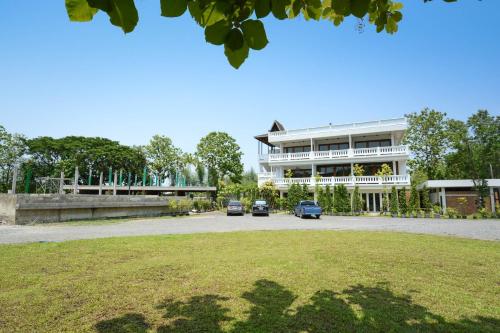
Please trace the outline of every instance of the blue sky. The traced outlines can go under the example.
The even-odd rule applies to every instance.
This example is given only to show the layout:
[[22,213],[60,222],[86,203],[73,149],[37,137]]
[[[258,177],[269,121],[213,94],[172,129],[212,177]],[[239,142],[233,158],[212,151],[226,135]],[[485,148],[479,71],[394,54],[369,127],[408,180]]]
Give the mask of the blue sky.
[[31,137],[45,135],[57,137],[68,135],[103,136],[131,145],[145,144],[153,134],[165,134],[186,151],[194,151],[199,138],[211,131],[218,130],[229,132],[242,147],[246,168],[257,165],[257,144],[252,136],[265,132],[275,118],[289,128],[399,117],[427,106],[446,112],[452,117],[465,119],[478,109],[485,108],[494,114],[500,114],[500,28],[499,24],[500,0],[468,1],[446,4],[438,0],[425,4],[420,0],[403,1],[405,6],[399,32],[395,35],[379,34],[368,24],[363,33],[356,32],[356,20],[348,20],[338,29],[328,22],[306,22],[301,19],[278,21],[272,18],[265,19],[269,44],[264,50],[253,52],[239,70],[234,70],[226,61],[222,48],[205,43],[203,31],[187,14],[180,18],[170,19],[159,17],[159,0],[136,0],[141,20],[135,31],[126,35],[109,23],[106,15],[100,12],[91,23],[69,23],[63,1],[16,1],[0,0],[0,58],[0,123],[12,132],[19,132]]

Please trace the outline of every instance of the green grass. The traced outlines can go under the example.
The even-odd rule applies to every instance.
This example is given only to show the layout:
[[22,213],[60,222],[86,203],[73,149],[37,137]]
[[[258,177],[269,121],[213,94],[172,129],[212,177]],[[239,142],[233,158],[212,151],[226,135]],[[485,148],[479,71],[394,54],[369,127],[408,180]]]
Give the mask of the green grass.
[[121,223],[134,221],[149,220],[147,221],[156,220],[161,220],[185,218],[191,217],[197,215],[179,215],[175,216],[150,216],[132,217],[114,218],[96,219],[78,220],[74,220],[62,222],[38,223],[34,223],[34,225],[41,226],[75,226],[98,225],[103,225]]
[[300,332],[498,332],[500,325],[500,243],[456,238],[393,233],[312,231],[282,231],[115,238],[67,242],[0,246],[0,332]]

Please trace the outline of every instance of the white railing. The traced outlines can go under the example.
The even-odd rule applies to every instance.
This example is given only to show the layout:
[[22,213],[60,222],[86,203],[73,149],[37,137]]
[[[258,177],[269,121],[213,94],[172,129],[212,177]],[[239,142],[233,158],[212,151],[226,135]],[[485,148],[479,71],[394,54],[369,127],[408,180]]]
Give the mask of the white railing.
[[289,130],[270,132],[268,134],[270,139],[275,138],[286,136],[294,136],[308,134],[315,134],[341,130],[354,129],[360,129],[378,127],[383,126],[387,126],[402,125],[406,127],[407,123],[405,118],[398,118],[392,119],[366,122],[346,124],[325,126],[319,127],[299,129]]
[[276,176],[277,175],[273,172],[260,172],[262,173],[258,173],[257,175],[259,179],[264,178],[275,178]]
[[300,160],[319,160],[338,159],[358,157],[388,156],[395,155],[408,155],[409,153],[408,147],[403,145],[401,146],[378,147],[370,148],[344,149],[344,150],[316,151],[299,153],[283,153],[264,155],[259,156],[259,160],[266,160],[270,162],[295,161]]
[[[329,185],[336,185],[341,184],[354,186],[355,185],[410,185],[410,175],[394,175],[392,176],[386,176],[382,177],[376,176],[357,176],[329,177],[322,177],[318,179],[313,177],[301,178],[274,178],[270,179],[279,187],[282,187],[290,185],[294,183],[301,185],[305,184],[309,186],[313,186],[318,185],[322,186]],[[263,179],[259,179],[259,181]]]

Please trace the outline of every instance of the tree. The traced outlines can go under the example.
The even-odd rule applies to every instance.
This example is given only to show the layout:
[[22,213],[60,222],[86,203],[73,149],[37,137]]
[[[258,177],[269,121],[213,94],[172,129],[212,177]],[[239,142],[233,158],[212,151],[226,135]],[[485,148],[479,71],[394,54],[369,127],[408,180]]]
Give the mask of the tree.
[[408,121],[408,128],[403,139],[403,143],[408,145],[414,157],[409,162],[409,166],[414,170],[423,170],[428,179],[435,179],[441,177],[444,164],[444,158],[449,146],[449,138],[447,128],[447,124],[446,113],[426,108],[419,113],[413,113],[405,115]]
[[411,187],[410,196],[409,205],[408,209],[410,213],[416,212],[416,211],[420,209],[420,205],[419,194],[417,190],[416,185],[412,185]]
[[0,125],[0,192],[6,192],[10,187],[10,180],[15,166],[19,166],[23,160],[23,157],[26,151],[26,139],[23,135],[17,134],[12,134],[7,132],[4,127]]
[[393,186],[391,192],[391,199],[390,210],[391,214],[396,215],[398,212],[398,200],[397,191],[395,186]]
[[354,164],[353,167],[353,171],[352,171],[354,176],[363,176],[365,172],[364,168],[363,166],[358,164]]
[[214,184],[218,184],[219,181],[227,177],[234,182],[240,182],[243,171],[243,166],[241,161],[242,153],[239,146],[234,139],[228,134],[224,132],[212,132],[202,138],[197,146],[196,156],[202,161],[209,171],[209,180]]
[[61,170],[67,176],[74,175],[75,166],[79,168],[79,172],[82,178],[87,180],[90,176],[91,180],[94,184],[98,183],[100,172],[106,173],[110,167],[114,170],[123,170],[137,175],[142,173],[146,162],[144,154],[140,147],[131,147],[119,144],[117,141],[113,141],[105,138],[95,137],[69,136],[57,139],[50,137],[42,137],[26,140],[28,157],[27,161],[32,169],[34,175],[43,176],[59,177]]
[[287,201],[287,207],[290,212],[293,212],[295,207],[299,202],[302,198],[303,193],[300,185],[296,183],[292,183],[289,188],[288,190]]
[[352,195],[351,202],[351,209],[353,213],[358,213],[362,211],[363,209],[363,203],[364,203],[360,192],[359,191],[359,187],[356,185],[354,188]]
[[257,183],[258,179],[257,175],[254,170],[252,166],[250,169],[250,170],[244,173],[243,173],[241,182],[243,183],[241,184],[252,183]]
[[162,135],[154,135],[148,144],[144,148],[145,153],[150,171],[162,177],[169,177],[172,184],[177,171],[182,171],[182,170],[185,165],[186,156],[184,156],[181,149],[174,146],[171,139]]
[[398,195],[399,203],[399,210],[402,215],[406,215],[406,214],[408,211],[407,199],[406,194],[406,189],[404,186],[399,192],[399,197]]
[[[304,1],[288,0],[261,0],[249,1],[237,0],[233,1],[221,0],[160,0],[161,15],[165,17],[175,17],[182,16],[187,10],[197,24],[204,29],[206,42],[216,45],[224,45],[224,52],[230,64],[235,68],[239,68],[248,56],[250,49],[261,50],[268,44],[268,40],[262,19],[272,14],[277,20],[292,19],[302,16],[307,20],[312,19],[317,21],[321,19],[330,21],[336,26],[340,25],[346,17],[354,17],[365,22],[375,25],[377,32],[385,31],[390,34],[397,32],[399,23],[403,16],[401,10],[404,4],[391,0],[308,0]],[[119,27],[126,33],[133,31],[139,20],[139,14],[135,6],[134,0],[66,0],[66,8],[70,20],[80,22],[91,21],[98,10],[104,11],[109,17],[112,24]],[[450,3],[456,0],[443,0]],[[426,2],[431,0],[422,0]]]
[[334,207],[335,211],[339,212],[343,212],[345,213],[350,211],[351,207],[349,198],[349,194],[345,185],[341,184],[334,186]]
[[[376,175],[382,178],[385,177],[393,175],[391,167],[387,164],[385,162],[376,173]],[[384,190],[384,196],[383,205],[382,203],[383,209],[381,210],[389,211],[390,209],[389,198],[387,188],[384,184],[383,188]]]
[[275,185],[274,182],[270,181],[266,181],[259,189],[260,196],[265,200],[266,200],[270,207],[276,208],[276,202],[279,196]]
[[429,192],[428,188],[424,186],[422,190],[422,197],[421,201],[422,207],[426,212],[430,212],[431,208],[431,203],[430,199]]

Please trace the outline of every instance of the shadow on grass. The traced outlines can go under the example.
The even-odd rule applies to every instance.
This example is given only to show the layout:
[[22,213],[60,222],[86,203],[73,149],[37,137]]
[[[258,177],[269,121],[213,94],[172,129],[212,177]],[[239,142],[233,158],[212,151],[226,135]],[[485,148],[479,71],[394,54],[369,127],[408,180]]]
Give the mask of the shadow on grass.
[[[222,326],[229,323],[234,319],[228,316],[230,309],[219,304],[230,299],[217,295],[195,296],[184,302],[172,300],[166,300],[156,308],[165,311],[164,317],[170,324],[158,327],[156,332],[163,333],[211,332],[246,333],[273,333],[288,332],[292,333],[307,332],[314,333],[347,332],[490,332],[499,332],[500,322],[498,318],[479,317],[462,319],[458,321],[448,321],[442,317],[431,312],[426,308],[413,302],[409,295],[398,296],[391,292],[387,284],[379,284],[373,288],[360,285],[353,286],[339,293],[329,290],[317,291],[306,304],[294,309],[292,305],[296,298],[292,292],[275,282],[267,280],[257,280],[252,291],[244,293],[240,296],[252,304],[247,319],[233,323],[232,329],[223,330]],[[118,318],[99,322],[95,327],[98,333],[114,333],[149,332],[151,328],[142,314],[127,314]]]

